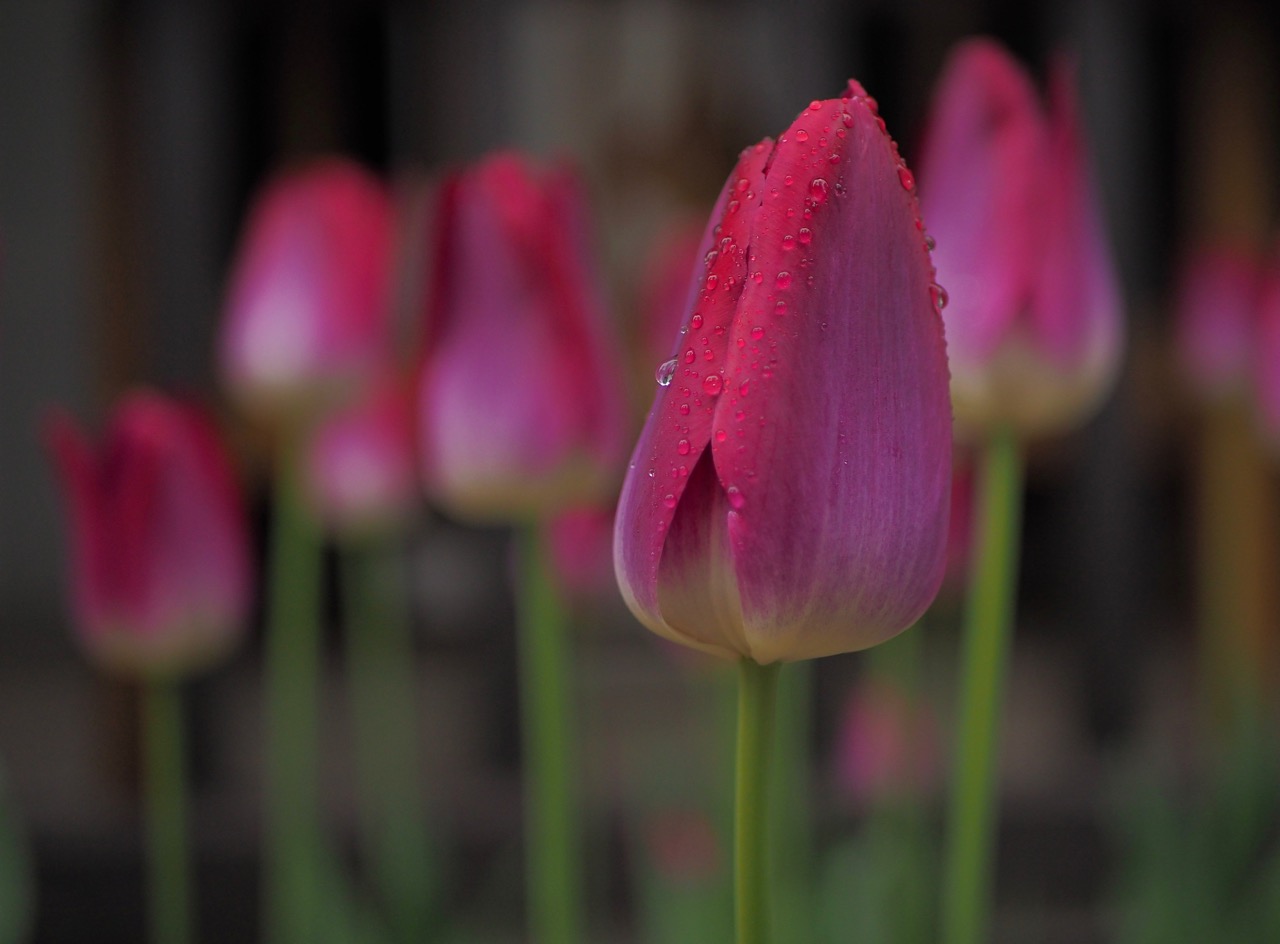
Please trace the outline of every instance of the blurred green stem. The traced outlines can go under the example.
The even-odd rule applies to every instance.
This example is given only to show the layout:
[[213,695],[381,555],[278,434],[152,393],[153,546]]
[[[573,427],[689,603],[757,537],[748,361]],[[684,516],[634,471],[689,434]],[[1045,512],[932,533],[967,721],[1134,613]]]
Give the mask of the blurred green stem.
[[311,944],[323,938],[327,925],[321,912],[328,896],[322,893],[320,816],[318,790],[319,762],[319,718],[321,535],[304,505],[296,477],[298,473],[295,449],[286,449],[278,459],[266,620],[265,673],[266,750],[265,897],[268,941],[274,944]]
[[997,768],[1000,719],[1011,640],[1016,590],[1022,493],[1022,464],[1019,445],[1010,429],[996,431],[982,457],[977,564],[969,591],[965,616],[959,714],[943,880],[942,915],[943,944],[982,944],[989,940],[997,817]]
[[342,547],[341,566],[346,614],[346,638],[351,678],[350,694],[356,744],[358,795],[364,860],[387,907],[393,938],[403,944],[425,941],[431,934],[429,925],[436,902],[435,865],[424,808],[414,651],[406,585],[395,540],[380,535],[347,540]]
[[526,874],[531,940],[536,944],[579,944],[583,934],[581,845],[573,748],[571,655],[567,633],[567,615],[555,583],[540,530],[532,526],[519,535],[519,672],[525,768],[526,848]]
[[740,664],[735,833],[736,944],[767,944],[771,941],[768,899],[768,778],[770,770],[770,755],[775,721],[778,663],[762,666],[750,659],[743,659]]
[[145,761],[145,795],[150,937],[152,944],[188,944],[192,940],[190,862],[186,823],[187,812],[181,696],[176,682],[166,677],[146,681],[143,690],[143,750]]

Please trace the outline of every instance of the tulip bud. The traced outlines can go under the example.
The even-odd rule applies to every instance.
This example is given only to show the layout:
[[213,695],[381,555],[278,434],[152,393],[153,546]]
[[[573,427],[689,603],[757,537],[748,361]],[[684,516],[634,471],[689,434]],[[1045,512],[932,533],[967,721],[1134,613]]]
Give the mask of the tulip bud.
[[1262,303],[1263,273],[1261,260],[1244,248],[1220,247],[1198,249],[1185,263],[1179,284],[1177,336],[1179,355],[1186,373],[1198,392],[1207,399],[1216,400],[1245,392],[1249,385],[1259,325],[1259,310]]
[[1253,348],[1251,369],[1258,419],[1262,434],[1273,449],[1280,449],[1280,267],[1273,265],[1272,269],[1263,274],[1255,342]]
[[1000,47],[987,39],[961,44],[943,71],[932,106],[921,164],[921,201],[936,247],[933,258],[950,300],[945,313],[957,425],[969,435],[1007,424],[1023,436],[1058,431],[1083,420],[1112,385],[1121,352],[1120,302],[1073,89],[1074,71],[1060,62],[1051,76],[1049,115],[1045,117],[1028,74]]
[[599,494],[610,480],[622,446],[623,410],[618,361],[606,339],[606,314],[588,257],[584,201],[575,178],[566,169],[538,172],[517,154],[500,154],[450,177],[441,188],[437,234],[432,246],[434,285],[429,289],[426,356],[419,386],[421,446],[428,489],[452,512],[479,520],[508,520],[541,517]]
[[97,454],[68,416],[56,413],[47,424],[46,440],[61,479],[70,530],[72,604],[79,635],[92,660],[108,670],[134,676],[176,675],[204,668],[225,656],[245,632],[251,589],[250,551],[242,504],[232,467],[210,422],[195,410],[146,391],[128,396],[116,410],[104,444]]
[[246,222],[231,275],[227,309],[219,353],[222,376],[233,394],[251,409],[275,418],[296,414],[369,378],[388,358],[391,344],[389,296],[392,208],[384,187],[361,167],[345,160],[329,159],[303,169],[284,173],[270,182],[257,197]]
[[933,274],[913,191],[914,181],[865,91],[853,81],[843,98],[813,102],[776,142],[766,140],[744,151],[717,201],[696,263],[691,305],[673,357],[657,370],[659,389],[623,485],[615,532],[615,565],[624,598],[641,622],[661,636],[722,657],[768,662],[809,658],[866,648],[908,627],[935,596],[945,564],[952,429],[942,326],[933,296]]
[[411,391],[406,385],[394,380],[372,386],[357,400],[321,419],[311,433],[304,464],[304,477],[309,500],[319,517],[341,532],[360,532],[390,528],[416,505],[418,486]]

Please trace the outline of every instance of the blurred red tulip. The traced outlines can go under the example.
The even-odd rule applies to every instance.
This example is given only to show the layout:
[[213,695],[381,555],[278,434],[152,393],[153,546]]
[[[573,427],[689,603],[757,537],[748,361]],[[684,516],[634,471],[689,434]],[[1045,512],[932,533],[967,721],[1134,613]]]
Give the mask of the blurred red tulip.
[[284,173],[269,182],[256,199],[245,224],[233,269],[219,352],[222,375],[231,393],[252,409],[273,416],[298,412],[372,376],[389,358],[391,350],[389,287],[393,218],[390,200],[384,186],[358,165],[341,159],[328,159],[302,169]]
[[413,390],[394,376],[376,384],[359,394],[357,399],[320,419],[312,430],[304,460],[304,476],[309,500],[321,519],[340,532],[364,532],[389,528],[404,520],[418,502],[419,480],[416,459],[415,425],[412,408]]
[[61,479],[70,530],[70,566],[73,612],[81,638],[91,657],[106,669],[136,676],[173,675],[201,669],[228,654],[245,633],[251,590],[250,552],[243,507],[232,466],[210,422],[195,409],[149,392],[136,392],[118,406],[101,449],[96,452],[67,414],[55,413],[46,425],[46,441]]
[[1119,365],[1122,346],[1121,304],[1076,100],[1073,69],[1063,60],[1052,69],[1047,117],[1026,72],[995,42],[979,39],[960,44],[939,79],[928,123],[920,173],[922,207],[936,245],[933,256],[943,293],[956,420],[965,433],[978,433],[1006,423],[1022,434],[1052,433],[1085,419],[1110,387]]
[[726,658],[749,657],[761,663],[814,657],[866,648],[908,627],[934,598],[945,563],[952,430],[942,325],[931,294],[933,275],[913,192],[914,183],[871,100],[855,81],[842,98],[813,102],[775,144],[767,139],[743,152],[714,209],[696,265],[689,313],[673,357],[658,369],[659,390],[623,486],[615,533],[615,565],[624,597],[639,620],[659,635]]
[[1186,259],[1181,273],[1177,297],[1177,339],[1180,358],[1186,373],[1200,395],[1210,400],[1247,392],[1252,372],[1254,353],[1258,335],[1264,276],[1262,258],[1244,247],[1224,246],[1198,248]]
[[575,176],[566,167],[540,172],[519,154],[498,154],[447,179],[441,189],[427,313],[427,351],[418,391],[423,464],[429,491],[454,513],[478,520],[513,520],[540,517],[602,493],[619,468],[625,427],[622,370],[607,335],[607,315],[589,258],[584,199]]

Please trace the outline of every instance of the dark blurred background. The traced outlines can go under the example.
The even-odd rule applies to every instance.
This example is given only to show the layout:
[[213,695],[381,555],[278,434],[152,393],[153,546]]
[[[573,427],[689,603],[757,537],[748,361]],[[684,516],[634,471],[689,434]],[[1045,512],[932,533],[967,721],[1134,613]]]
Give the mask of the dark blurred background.
[[[705,213],[739,148],[784,128],[810,99],[835,95],[852,74],[872,93],[910,162],[934,80],[952,42],[978,32],[1000,38],[1038,74],[1054,49],[1079,54],[1084,106],[1127,302],[1131,335],[1127,369],[1109,406],[1084,430],[1032,452],[1020,615],[1004,762],[1007,805],[1002,844],[1001,941],[1105,940],[1112,852],[1105,825],[1112,763],[1141,745],[1174,743],[1188,725],[1193,604],[1188,470],[1195,429],[1171,351],[1172,281],[1185,246],[1224,235],[1270,241],[1275,219],[1280,14],[1274,4],[1165,2],[651,2],[647,0],[474,0],[468,3],[233,0],[6,0],[0,7],[0,753],[37,857],[40,943],[140,940],[143,922],[131,691],[96,677],[77,653],[64,607],[61,520],[37,432],[43,407],[56,401],[95,421],[125,387],[146,382],[220,403],[212,354],[228,260],[249,195],[280,164],[336,149],[361,159],[396,181],[505,146],[571,156],[585,169],[594,198],[598,245],[620,330],[633,334],[645,254],[670,220]],[[463,529],[426,513],[413,545],[432,809],[459,851],[459,907],[483,898],[492,883],[518,888],[518,759],[505,535]],[[208,941],[249,941],[257,936],[258,646],[192,689],[201,911]],[[665,659],[616,600],[591,603],[582,657],[590,799],[608,854],[611,801],[626,768],[619,745],[682,717]],[[336,830],[351,819],[344,721],[333,696],[326,790]],[[828,708],[858,667],[854,656],[818,666],[818,757],[831,737]],[[605,869],[598,878],[603,927],[625,927],[626,884]],[[945,640],[935,661],[942,701],[952,683]],[[252,440],[239,445],[252,474]]]

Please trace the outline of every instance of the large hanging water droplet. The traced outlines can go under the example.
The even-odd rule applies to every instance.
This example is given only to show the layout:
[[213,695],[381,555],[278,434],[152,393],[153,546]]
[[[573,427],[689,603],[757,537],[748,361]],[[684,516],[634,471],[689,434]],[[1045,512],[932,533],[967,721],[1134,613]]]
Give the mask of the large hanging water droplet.
[[677,358],[672,358],[659,365],[655,373],[655,379],[659,386],[667,387],[671,382],[677,367]]
[[915,181],[913,173],[904,165],[898,167],[898,175],[900,183],[905,190],[912,191],[915,186]]
[[933,303],[936,309],[940,312],[946,307],[949,302],[949,296],[946,290],[939,284],[935,282],[930,285],[930,292]]

